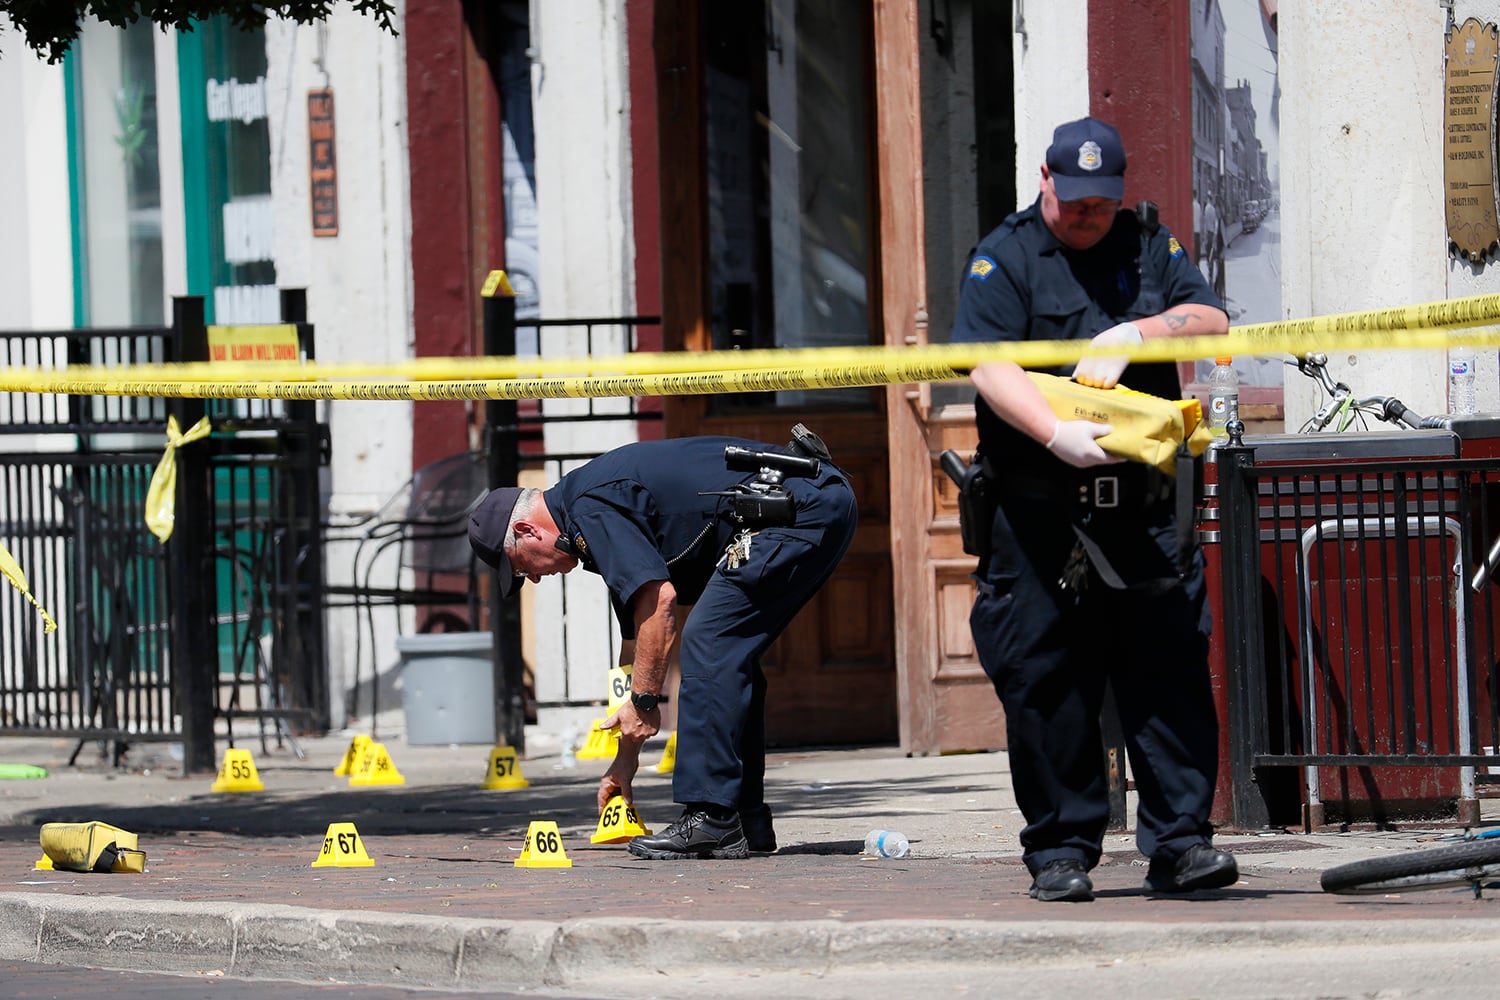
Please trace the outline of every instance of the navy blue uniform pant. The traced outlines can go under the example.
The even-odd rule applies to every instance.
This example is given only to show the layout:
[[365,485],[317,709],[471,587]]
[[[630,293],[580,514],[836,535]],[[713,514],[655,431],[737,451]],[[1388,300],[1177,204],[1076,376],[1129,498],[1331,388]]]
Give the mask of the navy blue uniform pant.
[[1169,503],[1149,514],[1138,511],[1094,516],[1084,528],[1132,588],[1112,590],[1093,572],[1081,592],[1061,588],[1058,580],[1077,539],[1069,514],[1057,504],[1028,499],[1002,503],[994,517],[992,551],[979,565],[979,593],[970,619],[980,660],[1004,705],[1013,785],[1026,823],[1021,835],[1025,861],[1034,874],[1052,860],[1077,859],[1091,869],[1097,862],[1109,816],[1108,789],[1099,720],[1107,680],[1112,682],[1138,797],[1137,844],[1143,855],[1171,859],[1211,837],[1209,819],[1217,771],[1218,732],[1207,664],[1209,622],[1201,551],[1178,581],[1177,538]]
[[766,681],[760,663],[762,654],[835,570],[852,540],[857,518],[854,494],[843,480],[835,477],[820,484],[790,478],[785,485],[797,503],[795,526],[763,528],[753,539],[749,558],[733,568],[721,561],[690,614],[682,632],[676,763],[673,774],[674,799],[680,803],[710,803],[744,810],[762,804],[764,795]]

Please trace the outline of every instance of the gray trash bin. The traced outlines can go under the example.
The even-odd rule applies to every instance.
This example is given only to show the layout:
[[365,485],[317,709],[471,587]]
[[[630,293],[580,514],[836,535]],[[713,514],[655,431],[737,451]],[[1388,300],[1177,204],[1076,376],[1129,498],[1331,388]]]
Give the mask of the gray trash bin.
[[407,743],[413,745],[448,744],[494,744],[496,736],[491,634],[487,632],[458,632],[397,637],[396,645],[401,657],[401,674]]

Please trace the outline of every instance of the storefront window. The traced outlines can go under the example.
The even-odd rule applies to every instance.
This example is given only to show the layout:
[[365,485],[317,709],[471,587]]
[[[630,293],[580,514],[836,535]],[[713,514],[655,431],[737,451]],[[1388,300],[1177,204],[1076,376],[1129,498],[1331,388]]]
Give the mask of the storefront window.
[[[707,57],[706,82],[713,337],[714,349],[861,346],[871,343],[870,275],[872,253],[870,239],[868,5],[858,0],[766,0],[762,3],[708,5],[705,9]],[[753,405],[865,404],[871,397],[867,389],[751,394],[733,403]]]
[[90,19],[68,57],[68,105],[72,137],[75,321],[78,326],[161,325],[164,320],[161,205],[158,159],[156,78],[153,36],[149,25],[139,23],[123,30]]
[[188,232],[188,281],[190,293],[207,296],[210,323],[247,324],[277,322],[280,315],[274,255],[265,41],[262,31],[241,31],[223,17],[196,24],[194,30],[178,36],[184,144],[184,177]]

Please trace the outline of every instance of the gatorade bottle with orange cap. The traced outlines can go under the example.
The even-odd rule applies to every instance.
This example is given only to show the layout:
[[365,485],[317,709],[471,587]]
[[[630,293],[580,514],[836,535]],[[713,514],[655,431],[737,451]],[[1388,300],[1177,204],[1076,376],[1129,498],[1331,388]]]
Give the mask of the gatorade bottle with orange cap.
[[1237,374],[1233,366],[1231,357],[1221,356],[1215,359],[1215,365],[1209,376],[1209,428],[1217,445],[1227,439],[1227,424],[1238,417],[1238,405],[1239,391]]

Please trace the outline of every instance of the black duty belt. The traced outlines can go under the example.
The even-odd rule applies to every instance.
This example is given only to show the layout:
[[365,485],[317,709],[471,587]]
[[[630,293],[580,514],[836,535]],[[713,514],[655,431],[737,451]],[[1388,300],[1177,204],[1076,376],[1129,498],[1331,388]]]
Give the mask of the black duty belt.
[[1135,466],[1124,469],[1114,466],[1105,466],[1095,470],[1079,470],[1048,476],[1026,469],[1002,470],[986,459],[984,473],[997,486],[1000,497],[1043,500],[1062,504],[1076,511],[1121,512],[1146,511],[1173,500],[1173,480],[1155,468]]

